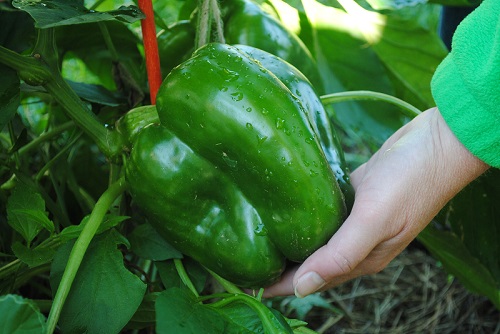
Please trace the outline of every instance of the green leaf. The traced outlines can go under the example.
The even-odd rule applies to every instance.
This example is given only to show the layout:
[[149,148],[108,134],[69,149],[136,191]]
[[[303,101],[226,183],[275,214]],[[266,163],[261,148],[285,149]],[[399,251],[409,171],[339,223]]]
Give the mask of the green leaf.
[[2,22],[0,32],[0,45],[19,53],[28,50],[34,43],[36,34],[31,17],[26,13],[14,9],[11,11],[4,11],[0,10],[0,22]]
[[[385,66],[373,48],[368,45],[366,40],[360,30],[356,25],[356,20],[343,10],[322,4],[313,0],[302,0],[306,19],[300,22],[304,32],[300,35],[315,57],[326,93],[330,93],[354,90],[369,90],[394,95],[395,91]],[[350,130],[364,141],[373,145],[372,150],[376,148],[404,123],[404,119],[396,108],[379,103],[359,102],[347,102],[333,105],[337,117],[344,129]]]
[[420,4],[424,4],[428,2],[427,0],[366,0],[374,10],[394,10],[401,9],[407,7],[412,7]]
[[[73,283],[73,287],[68,296],[60,317],[59,324],[63,333],[118,333],[129,321],[138,308],[144,296],[146,286],[139,278],[124,267],[122,254],[116,246],[123,243],[123,237],[116,230],[111,230],[96,237],[91,243],[87,251]],[[56,292],[74,242],[68,242],[59,249],[52,263],[50,281],[52,290]]]
[[448,272],[457,277],[462,284],[468,289],[473,292],[486,296],[500,309],[500,289],[492,275],[484,265],[479,262],[477,258],[470,253],[459,238],[454,234],[450,232],[440,230],[435,227],[430,225],[419,234],[418,239],[443,265]]
[[23,85],[21,87],[22,91],[28,93],[28,94],[23,94],[24,98],[21,100],[21,104],[17,110],[17,112],[26,128],[28,129],[36,135],[41,135],[47,128],[50,111],[54,111],[50,105],[45,101],[39,98],[34,96],[30,93],[34,92],[38,90],[41,91],[41,88],[33,88],[29,86]]
[[21,261],[26,264],[31,268],[33,268],[49,262],[53,259],[56,250],[49,248],[39,248],[31,249],[18,242],[16,242],[12,245],[12,249],[16,257]]
[[[197,2],[196,1],[178,0],[171,0],[169,1],[154,1],[153,6],[157,19],[160,19],[161,23],[161,27],[164,29],[170,25],[182,19],[188,19],[193,9],[197,8],[192,6],[196,6]],[[188,11],[187,16],[181,18],[181,15],[186,11]],[[185,8],[188,7],[188,9]]]
[[0,296],[0,312],[1,316],[0,327],[0,333],[25,334],[38,334],[46,332],[45,317],[40,312],[36,305],[31,301],[20,296],[11,294],[9,295]]
[[[166,289],[173,287],[186,288],[184,284],[181,280],[178,274],[173,261],[172,260],[163,261],[155,262],[157,268],[162,282]],[[185,268],[189,278],[192,282],[198,292],[201,292],[204,288],[207,281],[208,275],[207,271],[197,262],[189,258],[184,258],[182,262]]]
[[298,327],[293,329],[294,334],[315,334],[319,333],[315,331],[306,327],[302,326],[303,327]]
[[[285,333],[290,332],[292,327],[300,327],[308,324],[300,320],[286,319],[281,313],[276,310],[266,306],[255,300],[256,303],[259,303],[259,307],[266,310],[265,314],[268,318],[267,327],[264,326],[262,320],[253,308],[243,302],[237,302],[229,304],[223,307],[216,308],[221,315],[225,317],[227,322],[231,325],[231,330],[237,333],[265,333],[272,332]],[[272,329],[269,328],[269,324],[273,324]],[[270,310],[268,313],[266,309]]]
[[482,0],[427,0],[431,3],[436,3],[441,4],[447,6],[476,6],[480,4]]
[[89,84],[78,82],[68,81],[69,85],[75,92],[78,96],[87,101],[107,106],[117,106],[126,104],[126,98],[116,93],[110,91],[104,87],[100,85],[93,84]]
[[0,64],[0,78],[2,78],[0,81],[0,131],[6,126],[9,121],[13,118],[20,103],[20,81],[16,71],[13,70],[2,64]]
[[250,332],[277,333],[292,333],[293,331],[289,324],[280,312],[268,307],[258,300],[245,294],[229,294],[228,296],[214,303],[209,306],[215,308],[226,317],[228,322],[238,327],[238,333],[243,328],[250,330]]
[[52,221],[48,219],[48,215],[45,209],[45,203],[41,195],[34,188],[23,182],[19,182],[14,189],[8,200],[7,207],[8,222],[10,226],[20,233],[29,245],[33,239],[37,236],[40,231],[44,228],[52,233],[54,230],[54,225]]
[[156,301],[156,330],[158,334],[167,333],[185,334],[200,333],[208,334],[212,333],[216,334],[225,333],[226,325],[224,318],[220,316],[218,312],[198,302],[195,296],[188,290],[174,287],[164,291],[159,295]]
[[299,319],[305,319],[306,315],[315,307],[320,307],[333,312],[340,312],[335,308],[326,300],[318,293],[307,296],[303,298],[299,298],[293,297],[287,298],[282,302],[282,306],[285,306],[287,310],[286,315],[294,311],[295,311]]
[[[440,14],[440,6],[422,5],[391,12],[387,15],[383,15],[360,8],[351,4],[346,9],[351,17],[360,17],[364,22],[358,26],[366,41],[371,44],[372,48],[388,70],[395,84],[398,97],[422,109],[427,109],[435,105],[430,88],[431,79],[437,67],[449,52],[437,33],[438,18]],[[342,2],[352,3],[352,0],[342,0]]]
[[[63,242],[73,239],[77,238],[80,234],[83,228],[87,223],[89,216],[87,216],[82,219],[82,222],[78,225],[72,225],[65,228],[60,232],[59,236]],[[96,234],[100,234],[116,226],[130,217],[126,216],[123,216],[107,215],[102,222],[97,230]]]
[[156,261],[160,261],[177,258],[178,259],[182,258],[182,254],[164,240],[150,224],[143,224],[136,227],[128,237],[131,245],[131,250],[140,257]]
[[125,328],[126,329],[142,329],[148,327],[154,326],[156,322],[156,318],[155,305],[159,292],[153,292],[145,295],[139,307]]
[[145,17],[142,13],[136,6],[120,7],[119,9],[106,12],[98,12],[89,10],[83,6],[82,2],[77,0],[12,0],[13,6],[30,14],[35,21],[36,28],[45,28],[68,25],[115,20],[132,23]]
[[468,186],[464,190],[454,197],[436,219],[437,227],[430,226],[419,235],[419,240],[442,262],[444,267],[453,275],[459,278],[463,285],[472,291],[487,296],[500,310],[500,243],[500,209],[497,204],[500,197],[500,170],[492,169],[486,173]]
[[[396,96],[421,109],[426,109],[435,105],[430,90],[430,81],[437,66],[447,53],[446,48],[436,33],[439,15],[439,7],[430,5],[418,5],[380,13],[368,10],[360,6],[353,0],[328,0],[319,2],[314,0],[303,0],[295,7],[299,10],[300,24],[300,36],[315,58],[327,93],[355,90],[370,90]],[[349,131],[349,136],[358,138],[376,148],[409,119],[401,116],[396,108],[381,103],[365,102],[349,102],[334,104],[335,113],[343,128]],[[281,0],[270,0],[276,9],[282,10]]]
[[500,208],[497,201],[500,197],[500,169],[492,169],[468,186],[451,201],[447,208],[446,215],[447,221],[444,223],[450,225],[454,233],[463,242],[465,247],[488,269],[495,279],[497,287],[500,288]]
[[104,23],[111,37],[111,40],[116,51],[118,59],[114,59],[103,37],[103,35],[98,23],[91,23],[80,25],[65,26],[57,28],[57,44],[61,59],[63,58],[62,73],[65,78],[71,81],[91,84],[102,85],[107,89],[112,91],[116,89],[115,78],[113,72],[115,64],[117,61],[123,64],[138,82],[145,80],[144,71],[144,60],[138,48],[140,41],[138,37],[123,23],[114,21]]
[[230,322],[237,333],[263,333],[264,331],[261,320],[258,316],[248,305],[241,303],[236,303],[229,306],[217,309],[226,319],[226,321]]

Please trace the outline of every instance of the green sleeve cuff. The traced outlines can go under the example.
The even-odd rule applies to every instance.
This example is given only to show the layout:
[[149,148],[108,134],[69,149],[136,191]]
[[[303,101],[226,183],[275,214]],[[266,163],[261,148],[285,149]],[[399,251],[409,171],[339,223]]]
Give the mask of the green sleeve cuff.
[[486,0],[458,26],[452,42],[452,51],[439,66],[434,75],[431,85],[433,95],[437,105],[443,117],[458,139],[476,156],[491,166],[500,167],[500,0]]

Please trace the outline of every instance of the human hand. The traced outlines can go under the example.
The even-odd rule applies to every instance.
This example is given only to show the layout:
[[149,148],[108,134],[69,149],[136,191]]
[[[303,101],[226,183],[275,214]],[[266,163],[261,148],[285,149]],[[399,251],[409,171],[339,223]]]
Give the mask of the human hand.
[[472,155],[458,140],[451,131],[437,109],[433,108],[424,112],[393,134],[370,159],[351,174],[351,181],[355,191],[355,200],[351,213],[344,223],[327,244],[314,253],[301,265],[285,273],[279,282],[267,288],[264,297],[295,294],[300,297],[335,286],[358,276],[380,272],[393,259],[415,238],[454,195],[489,168],[487,165]]

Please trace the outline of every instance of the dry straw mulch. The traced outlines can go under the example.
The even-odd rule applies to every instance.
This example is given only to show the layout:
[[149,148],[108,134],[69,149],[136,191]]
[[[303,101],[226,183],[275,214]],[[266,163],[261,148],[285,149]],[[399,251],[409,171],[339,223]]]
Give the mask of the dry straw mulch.
[[426,253],[418,249],[412,249],[404,252],[398,257],[384,270],[377,274],[359,278],[326,292],[321,295],[342,312],[339,313],[316,308],[307,317],[310,327],[321,333],[439,333],[451,333],[455,334],[470,333],[500,333],[500,313],[488,299],[470,293],[456,280],[447,275],[437,261]]

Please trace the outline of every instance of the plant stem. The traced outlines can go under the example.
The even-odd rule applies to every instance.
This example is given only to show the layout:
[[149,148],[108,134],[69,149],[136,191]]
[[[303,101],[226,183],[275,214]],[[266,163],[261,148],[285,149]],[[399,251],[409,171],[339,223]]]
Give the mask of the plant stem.
[[27,154],[32,150],[38,148],[39,145],[49,140],[65,131],[70,129],[74,127],[75,123],[73,121],[69,121],[62,124],[41,135],[22,147],[17,151],[20,156]]
[[215,25],[215,40],[220,43],[225,43],[224,33],[223,26],[223,21],[221,16],[221,12],[220,12],[218,0],[211,0],[211,7],[212,17],[214,21]]
[[[107,129],[87,107],[87,106],[75,93],[64,79],[58,69],[56,64],[57,58],[49,52],[53,47],[52,35],[49,32],[41,33],[47,29],[41,29],[35,52],[30,56],[24,56],[19,54],[4,47],[0,46],[0,62],[12,68],[18,72],[20,78],[28,84],[36,86],[37,85],[43,86],[54,99],[61,105],[68,115],[89,137],[93,139],[102,152],[109,158],[114,159],[121,153],[123,139],[117,132]],[[43,46],[41,41],[44,41],[48,46]],[[49,53],[48,56],[39,52]]]
[[107,129],[103,124],[98,121],[96,116],[90,112],[86,106],[61,76],[55,76],[53,79],[48,81],[44,86],[46,89],[54,98],[66,111],[69,117],[71,117],[74,121],[97,145],[102,152],[109,158],[114,159],[121,153],[123,140],[117,132]]
[[118,54],[115,47],[106,24],[105,22],[98,22],[99,28],[101,32],[101,34],[103,38],[107,48],[111,55],[111,59],[114,63],[118,61]]
[[174,259],[174,264],[177,271],[182,281],[190,290],[196,297],[200,297],[197,291],[187,273],[185,269],[181,259]]
[[206,268],[205,268],[221,285],[227,292],[235,294],[243,294],[244,292],[232,283],[223,278],[214,272]]
[[199,0],[198,11],[198,16],[196,36],[195,45],[195,50],[207,44],[210,40],[211,25],[212,19],[211,14],[210,7],[211,0]]
[[34,85],[40,85],[44,82],[50,79],[51,73],[50,69],[45,66],[41,66],[40,59],[33,56],[23,56],[17,53],[2,46],[0,46],[0,63],[1,63],[12,68],[18,72],[21,78],[29,84]]
[[259,301],[252,297],[245,294],[237,294],[230,297],[228,297],[214,303],[210,304],[210,306],[215,307],[223,307],[229,304],[239,302],[244,304],[250,307],[256,312],[260,319],[264,328],[265,333],[286,333],[290,331],[286,331],[282,324],[281,324],[276,320],[276,316],[271,312],[272,311]]
[[146,17],[145,19],[141,20],[141,28],[143,36],[143,41],[145,50],[146,66],[150,91],[150,97],[152,105],[156,104],[156,96],[162,81],[160,62],[156,33],[156,29],[153,8],[151,0],[139,0],[138,3],[140,9],[142,10]]
[[42,167],[36,175],[34,180],[38,183],[48,169],[49,170],[55,162],[61,158],[76,142],[81,136],[83,132],[80,132],[74,136],[70,142],[69,142],[61,149],[59,151],[53,158]]
[[370,91],[345,91],[347,92],[342,92],[324,95],[320,97],[323,104],[328,104],[348,101],[365,100],[369,100],[380,101],[392,104],[397,106],[400,108],[404,115],[413,118],[420,114],[421,112],[419,109],[408,103],[400,99],[390,95],[378,92]]
[[106,213],[118,197],[122,194],[126,187],[126,181],[122,178],[109,187],[98,200],[86,224],[83,228],[74,245],[69,256],[68,262],[55,295],[54,300],[47,322],[47,333],[50,334],[54,332],[58,320],[63,306],[84,256],[89,245],[103,220]]

